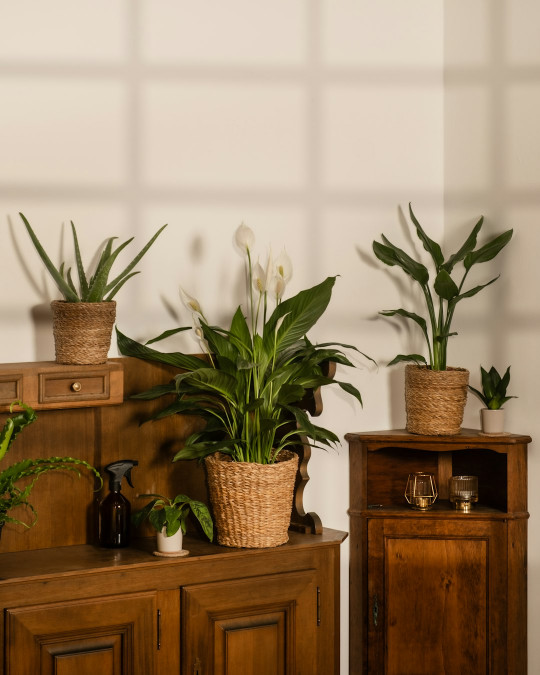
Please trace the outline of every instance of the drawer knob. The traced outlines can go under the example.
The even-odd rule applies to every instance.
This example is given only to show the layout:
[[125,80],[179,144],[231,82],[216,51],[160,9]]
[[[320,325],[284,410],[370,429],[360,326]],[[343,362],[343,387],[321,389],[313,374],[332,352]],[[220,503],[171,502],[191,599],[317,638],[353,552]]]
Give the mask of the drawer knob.
[[73,382],[71,386],[72,391],[76,392],[80,392],[82,388],[82,384],[80,382],[76,381],[77,382]]

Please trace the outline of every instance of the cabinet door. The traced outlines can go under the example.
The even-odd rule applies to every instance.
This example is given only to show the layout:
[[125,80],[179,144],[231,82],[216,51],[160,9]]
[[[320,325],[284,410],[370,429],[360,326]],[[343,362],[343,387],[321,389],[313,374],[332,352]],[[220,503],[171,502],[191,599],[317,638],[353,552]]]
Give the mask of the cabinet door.
[[182,589],[182,675],[317,675],[316,653],[317,609],[317,587],[314,570],[296,572],[188,586]]
[[156,639],[155,619],[157,610],[154,592],[102,598],[10,609],[5,611],[6,631],[6,675],[112,675],[153,675],[155,671],[154,658]]
[[506,593],[505,524],[501,522],[454,520],[406,519],[370,519],[368,526],[368,672],[373,674],[400,675],[480,675],[505,673],[506,655],[503,640]]

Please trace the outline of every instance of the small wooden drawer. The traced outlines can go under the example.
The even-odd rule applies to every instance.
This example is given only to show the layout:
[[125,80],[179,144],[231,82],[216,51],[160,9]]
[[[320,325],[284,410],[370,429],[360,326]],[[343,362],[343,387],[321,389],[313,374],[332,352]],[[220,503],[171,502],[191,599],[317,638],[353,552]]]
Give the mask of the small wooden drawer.
[[18,373],[11,373],[7,375],[0,375],[0,405],[8,405],[15,400],[20,400],[23,396],[23,372]]
[[7,411],[11,402],[19,400],[37,410],[107,406],[123,403],[123,365],[121,359],[113,359],[102,365],[94,366],[69,366],[48,362],[9,364],[0,364],[0,412]]
[[39,373],[38,401],[43,404],[73,401],[79,400],[96,401],[109,399],[110,393],[110,374],[108,369],[87,372],[75,371],[66,373]]

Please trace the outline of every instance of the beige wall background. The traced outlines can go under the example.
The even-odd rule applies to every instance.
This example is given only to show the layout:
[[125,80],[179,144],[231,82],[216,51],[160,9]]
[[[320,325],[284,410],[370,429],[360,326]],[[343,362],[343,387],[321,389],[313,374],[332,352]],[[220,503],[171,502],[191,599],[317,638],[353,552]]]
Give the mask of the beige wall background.
[[[347,376],[363,392],[363,410],[333,390],[326,391],[322,423],[339,434],[404,426],[403,372],[383,367],[397,352],[421,348],[417,335],[375,316],[379,310],[401,306],[411,294],[407,285],[374,262],[370,243],[382,232],[404,248],[414,246],[404,216],[409,200],[431,236],[456,246],[483,212],[486,237],[513,225],[516,238],[498,262],[477,272],[479,284],[500,270],[504,278],[462,307],[450,353],[452,364],[468,367],[476,379],[480,365],[512,366],[512,391],[521,397],[508,405],[508,429],[539,436],[534,393],[540,325],[534,290],[538,283],[534,254],[538,242],[540,137],[534,128],[540,112],[540,51],[535,30],[540,12],[534,0],[293,0],[252,1],[123,0],[74,3],[67,0],[0,0],[0,354],[3,362],[54,359],[48,302],[58,296],[19,222],[19,210],[27,216],[53,258],[71,257],[69,220],[77,225],[83,256],[90,260],[104,237],[135,238],[131,255],[164,223],[170,224],[140,265],[141,272],[118,294],[118,327],[133,338],[148,339],[160,331],[190,321],[178,299],[179,284],[196,296],[215,323],[228,321],[241,299],[241,261],[232,247],[233,232],[242,220],[255,231],[261,259],[286,247],[295,268],[290,294],[339,273],[332,304],[310,337],[354,344],[381,362],[378,371],[361,362]],[[307,508],[320,514],[326,526],[348,530],[348,452],[345,442],[337,453],[316,453],[310,465],[311,481],[306,493]],[[534,441],[530,452],[529,634],[540,630],[540,552],[539,498],[534,489],[540,470]],[[342,673],[348,672],[348,543],[344,543],[342,570]],[[540,646],[529,641],[530,673],[540,671]],[[469,400],[465,423],[477,427],[479,403]],[[167,344],[167,348],[197,349],[188,338]]]

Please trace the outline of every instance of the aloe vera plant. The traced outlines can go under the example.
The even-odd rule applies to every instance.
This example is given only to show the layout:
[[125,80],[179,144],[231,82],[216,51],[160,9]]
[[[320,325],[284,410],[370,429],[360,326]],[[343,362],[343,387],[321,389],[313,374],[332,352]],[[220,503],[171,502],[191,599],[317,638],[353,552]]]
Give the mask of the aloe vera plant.
[[[85,461],[71,457],[51,457],[40,459],[25,459],[10,466],[0,472],[0,529],[6,523],[14,523],[29,528],[37,522],[37,512],[28,499],[36,482],[41,475],[55,470],[70,470],[81,476],[79,469],[85,468],[93,472],[102,485],[101,476],[95,468]],[[14,401],[9,408],[11,414],[15,405],[21,406],[22,410],[11,417],[8,417],[0,434],[0,462],[4,457],[18,434],[31,424],[36,421],[37,416],[31,407],[19,401]],[[33,515],[33,521],[28,524],[7,514],[17,506],[23,506],[29,509]],[[27,478],[31,480],[22,487],[17,486],[17,482]]]
[[[440,245],[428,237],[418,221],[409,203],[409,212],[417,234],[425,250],[430,254],[435,270],[435,275],[430,284],[430,273],[427,267],[390,242],[383,234],[382,243],[373,241],[373,251],[379,260],[389,266],[397,266],[421,286],[427,312],[427,319],[413,312],[403,309],[384,310],[379,313],[387,317],[399,316],[411,320],[420,327],[428,349],[429,367],[433,370],[445,370],[447,366],[447,347],[449,338],[457,333],[450,330],[456,307],[462,300],[472,297],[497,280],[498,276],[486,283],[464,290],[465,282],[470,271],[474,265],[491,261],[509,242],[513,233],[512,229],[506,231],[477,248],[477,237],[483,225],[483,216],[479,219],[472,231],[458,251],[445,259]],[[399,354],[388,365],[405,361],[428,364],[426,358],[419,354]],[[458,262],[463,264],[463,273],[460,280],[455,281],[451,275]]]
[[71,222],[75,256],[79,285],[77,290],[72,277],[71,268],[66,269],[63,261],[58,269],[47,254],[25,216],[21,213],[19,214],[38,253],[55,283],[67,302],[110,302],[127,280],[140,272],[132,271],[167,225],[162,226],[122,272],[111,281],[108,281],[113,265],[121,251],[132,241],[133,237],[113,249],[113,243],[116,237],[110,237],[103,245],[94,274],[90,277],[86,272],[82,261],[75,224]]
[[470,386],[469,388],[484,404],[489,410],[499,410],[504,404],[504,403],[512,398],[518,398],[515,396],[507,396],[506,394],[510,379],[510,365],[502,377],[493,365],[488,372],[481,366],[482,391]]

